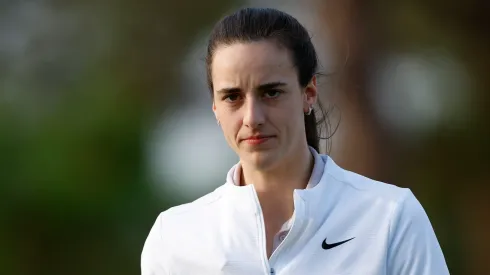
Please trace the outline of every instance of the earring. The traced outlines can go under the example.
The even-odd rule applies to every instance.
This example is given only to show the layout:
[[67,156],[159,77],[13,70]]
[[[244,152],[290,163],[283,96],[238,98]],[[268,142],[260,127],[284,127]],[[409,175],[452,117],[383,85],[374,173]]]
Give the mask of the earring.
[[304,113],[307,115],[311,115],[313,109],[310,105],[309,108],[308,112]]
[[216,121],[218,126],[220,126],[220,121],[217,119]]

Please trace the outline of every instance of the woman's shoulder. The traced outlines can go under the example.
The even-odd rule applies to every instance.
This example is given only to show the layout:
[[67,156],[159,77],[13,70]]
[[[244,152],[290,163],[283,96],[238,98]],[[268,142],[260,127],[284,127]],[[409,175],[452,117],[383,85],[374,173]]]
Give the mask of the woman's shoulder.
[[213,220],[218,218],[220,206],[220,202],[222,197],[222,188],[220,187],[213,191],[191,202],[175,206],[161,212],[156,219],[151,230],[156,232],[164,242],[172,242],[179,241],[177,237],[180,236],[184,233],[191,233],[200,228],[202,229],[208,225],[214,224]]
[[335,161],[329,156],[325,157],[326,162],[325,171],[329,178],[337,183],[337,187],[342,189],[345,191],[350,191],[353,193],[357,193],[363,196],[363,197],[368,196],[378,199],[382,199],[385,201],[393,201],[397,202],[404,199],[404,197],[411,194],[410,189],[390,183],[377,180],[344,168],[335,163]]
[[149,274],[158,271],[158,274],[166,274],[168,266],[172,259],[176,255],[187,255],[190,253],[189,249],[194,248],[196,243],[200,243],[208,239],[209,232],[215,232],[218,225],[215,221],[219,216],[220,203],[222,195],[222,187],[217,189],[197,199],[192,202],[172,207],[160,213],[156,219],[145,242],[141,257],[143,274]]
[[213,191],[203,196],[202,196],[191,202],[178,205],[172,207],[160,213],[160,219],[169,220],[189,217],[196,216],[201,216],[207,212],[212,213],[214,212],[214,208],[219,207],[218,205],[223,194],[223,186],[220,186]]
[[396,224],[402,224],[411,223],[416,221],[422,223],[429,224],[427,215],[423,207],[411,189],[376,180],[348,170],[340,167],[331,160],[327,160],[326,168],[330,181],[330,188],[337,191],[337,195],[341,201],[348,201],[349,204],[357,204],[360,208],[371,209],[375,208],[379,209],[378,214],[389,214],[392,221],[392,227]]

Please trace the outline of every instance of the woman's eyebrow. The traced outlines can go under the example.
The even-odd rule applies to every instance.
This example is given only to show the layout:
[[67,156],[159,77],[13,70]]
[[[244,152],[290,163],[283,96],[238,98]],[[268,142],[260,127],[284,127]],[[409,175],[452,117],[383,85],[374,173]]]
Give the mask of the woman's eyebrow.
[[288,85],[287,84],[283,82],[269,82],[271,83],[267,83],[259,85],[256,89],[256,90],[263,91],[268,90],[279,87],[284,86]]
[[[267,83],[261,84],[255,88],[256,90],[260,91],[264,91],[283,86],[286,86],[287,84],[283,82],[271,82]],[[241,89],[237,87],[226,87],[228,88],[223,88],[215,92],[218,94],[227,94],[236,93],[241,91]]]
[[232,87],[228,88],[223,88],[217,91],[216,93],[219,94],[231,94],[236,93],[241,91],[241,89],[237,87]]

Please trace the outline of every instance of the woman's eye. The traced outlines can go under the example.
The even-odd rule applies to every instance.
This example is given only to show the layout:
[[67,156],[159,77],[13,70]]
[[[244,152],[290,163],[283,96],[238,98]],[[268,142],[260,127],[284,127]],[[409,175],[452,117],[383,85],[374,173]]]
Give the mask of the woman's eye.
[[269,90],[265,92],[264,95],[267,98],[274,98],[278,97],[281,93],[281,91],[277,90]]
[[239,94],[231,94],[224,97],[225,102],[226,101],[229,102],[233,102],[239,100],[239,96],[240,98]]

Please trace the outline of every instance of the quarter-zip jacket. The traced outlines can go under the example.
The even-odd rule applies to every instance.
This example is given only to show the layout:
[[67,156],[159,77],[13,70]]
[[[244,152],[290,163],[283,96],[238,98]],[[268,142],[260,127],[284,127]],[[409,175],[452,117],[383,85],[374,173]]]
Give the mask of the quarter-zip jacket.
[[[248,275],[254,274],[297,275],[307,274],[348,275],[440,275],[449,274],[442,252],[429,220],[423,208],[410,190],[372,180],[341,168],[328,156],[320,155],[325,164],[324,171],[319,183],[311,189],[295,190],[293,195],[295,211],[292,227],[284,240],[268,259],[266,253],[265,226],[259,201],[253,185],[237,186],[228,181],[211,193],[193,202],[168,209],[159,215],[146,240],[141,257],[141,275],[215,275],[219,274]],[[235,166],[228,172],[228,179],[233,176]]]
[[[311,173],[310,178],[306,186],[306,190],[312,188],[318,184],[323,173],[325,164],[321,156],[317,153],[315,149],[311,147],[309,147],[311,153],[314,158],[314,165]],[[290,219],[283,224],[280,230],[276,234],[273,239],[273,252],[280,245],[288,233],[291,228],[294,215]],[[232,183],[239,186],[242,185],[240,181],[241,173],[241,166],[239,162],[228,174],[227,181],[228,183]]]

